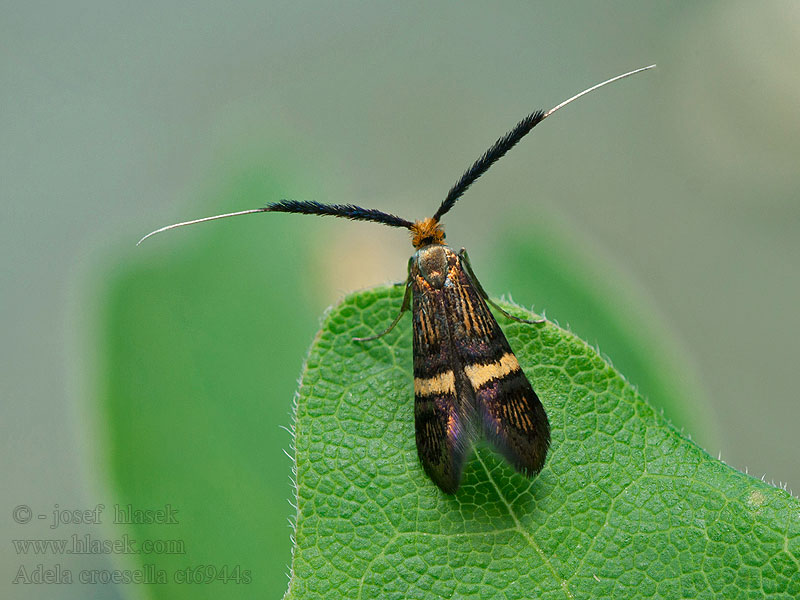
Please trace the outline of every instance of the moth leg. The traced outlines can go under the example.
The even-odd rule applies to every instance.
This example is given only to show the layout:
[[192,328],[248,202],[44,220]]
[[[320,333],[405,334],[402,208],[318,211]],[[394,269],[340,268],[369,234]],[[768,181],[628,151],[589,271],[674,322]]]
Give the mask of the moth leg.
[[546,322],[546,319],[531,320],[520,318],[510,314],[491,300],[480,284],[472,269],[466,249],[462,248],[459,254],[467,274],[472,283],[476,288],[484,300],[506,317],[515,321],[528,324],[540,324]]
[[379,334],[367,337],[354,337],[352,341],[361,342],[371,341],[381,337],[389,333],[398,323],[405,311],[406,311],[410,308],[411,294],[412,287],[411,286],[411,278],[409,277],[405,283],[406,287],[402,305],[399,312],[396,317],[386,330]]

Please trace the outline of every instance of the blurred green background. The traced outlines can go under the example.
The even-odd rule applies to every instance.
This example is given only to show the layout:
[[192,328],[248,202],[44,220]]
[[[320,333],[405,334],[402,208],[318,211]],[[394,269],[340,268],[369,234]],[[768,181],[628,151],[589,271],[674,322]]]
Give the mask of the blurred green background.
[[[403,279],[411,247],[404,232],[372,225],[285,215],[261,215],[176,231],[134,247],[141,235],[164,224],[287,198],[359,203],[416,219],[431,214],[452,183],[486,147],[532,109],[548,107],[607,77],[654,62],[659,67],[583,99],[541,125],[470,190],[445,221],[451,246],[466,246],[485,289],[541,311],[596,345],[640,390],[713,455],[758,477],[800,488],[796,433],[800,410],[794,385],[800,298],[800,143],[797,2],[753,4],[741,1],[694,4],[626,3],[540,5],[463,3],[241,3],[5,2],[0,27],[0,131],[2,368],[2,596],[12,598],[280,597],[290,565],[290,437],[285,430],[302,361],[325,308],[355,289]],[[136,568],[149,562],[172,572],[191,565],[235,566],[251,570],[251,584],[14,586],[20,564],[31,570],[39,563],[71,570]],[[22,556],[8,540],[67,537],[74,533],[102,538],[181,539],[185,554]],[[59,508],[90,508],[106,504],[104,525],[49,528],[47,521],[15,524],[11,510],[20,504],[46,515]],[[144,509],[172,504],[181,523],[114,529],[108,511],[117,503]]]

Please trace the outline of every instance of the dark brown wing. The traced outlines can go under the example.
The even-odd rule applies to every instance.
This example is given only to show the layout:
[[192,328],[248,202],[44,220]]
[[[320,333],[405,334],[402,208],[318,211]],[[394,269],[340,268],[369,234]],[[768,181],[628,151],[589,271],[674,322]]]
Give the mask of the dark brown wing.
[[464,463],[472,444],[476,429],[470,390],[464,390],[465,381],[452,344],[443,291],[432,286],[421,274],[417,268],[411,268],[413,299],[413,343],[415,400],[414,409],[417,448],[420,462],[428,475],[445,493],[454,493],[459,485]]
[[540,471],[544,463],[550,440],[549,423],[542,405],[521,368],[507,340],[477,288],[463,268],[460,256],[448,249],[448,282],[442,290],[450,325],[453,347],[474,396],[475,409],[484,434],[492,446],[506,458],[518,471],[530,476]]

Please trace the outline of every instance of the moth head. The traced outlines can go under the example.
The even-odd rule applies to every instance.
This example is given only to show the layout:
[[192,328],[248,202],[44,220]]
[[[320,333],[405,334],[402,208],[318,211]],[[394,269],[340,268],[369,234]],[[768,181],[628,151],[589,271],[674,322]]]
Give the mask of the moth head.
[[414,222],[410,229],[412,239],[412,243],[415,249],[418,249],[428,245],[435,244],[439,245],[444,244],[445,234],[443,227],[438,221],[433,218],[427,218]]

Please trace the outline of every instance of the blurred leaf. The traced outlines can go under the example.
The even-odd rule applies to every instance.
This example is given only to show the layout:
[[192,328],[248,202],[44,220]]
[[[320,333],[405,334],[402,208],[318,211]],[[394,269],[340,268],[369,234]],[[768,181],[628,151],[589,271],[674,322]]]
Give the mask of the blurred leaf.
[[524,305],[532,302],[552,320],[594,345],[655,406],[664,410],[665,415],[679,428],[684,428],[700,445],[709,448],[717,446],[717,432],[692,362],[675,340],[674,335],[658,317],[657,311],[649,306],[625,278],[610,267],[611,261],[598,259],[582,239],[578,239],[550,219],[541,219],[506,235],[486,276],[478,263],[475,268],[481,278],[492,283],[487,289],[513,289],[513,298]]
[[586,343],[554,325],[538,326],[501,322],[518,357],[547,409],[552,425],[552,447],[543,472],[532,481],[521,476],[483,447],[467,465],[461,488],[455,496],[444,495],[424,474],[417,461],[414,439],[410,328],[402,324],[388,335],[372,343],[354,343],[351,338],[380,332],[399,309],[402,288],[379,288],[350,296],[329,314],[312,347],[300,387],[295,426],[298,516],[292,578],[287,598],[691,598],[797,598],[800,594],[800,503],[789,494],[729,468],[686,440]]
[[[284,452],[290,448],[290,435],[279,428],[290,424],[291,401],[319,313],[307,272],[309,246],[317,223],[311,220],[299,227],[290,219],[253,216],[156,235],[136,250],[136,261],[111,278],[106,323],[105,380],[102,401],[109,444],[108,457],[118,502],[142,509],[170,505],[177,510],[178,525],[143,524],[131,527],[132,539],[181,539],[185,545],[185,554],[149,554],[135,557],[139,564],[151,564],[166,571],[171,583],[174,571],[190,567],[250,569],[252,583],[141,586],[140,591],[158,598],[279,597],[285,590],[290,561],[291,462]],[[203,214],[261,205],[287,187],[255,175],[242,177],[231,186],[226,203]]]

